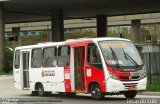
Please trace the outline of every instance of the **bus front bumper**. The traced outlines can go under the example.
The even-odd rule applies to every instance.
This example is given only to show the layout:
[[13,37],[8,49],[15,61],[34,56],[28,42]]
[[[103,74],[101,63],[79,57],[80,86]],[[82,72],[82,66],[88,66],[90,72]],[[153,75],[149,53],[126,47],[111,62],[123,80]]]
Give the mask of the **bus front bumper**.
[[118,92],[122,91],[137,90],[146,90],[147,82],[147,77],[145,77],[145,78],[138,81],[123,81],[117,80],[110,78],[106,81],[106,92]]

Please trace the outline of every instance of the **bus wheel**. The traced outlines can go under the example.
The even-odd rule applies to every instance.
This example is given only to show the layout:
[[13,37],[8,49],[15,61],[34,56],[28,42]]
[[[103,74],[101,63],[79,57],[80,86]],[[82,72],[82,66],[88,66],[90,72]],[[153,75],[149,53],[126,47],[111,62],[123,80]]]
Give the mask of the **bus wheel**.
[[31,94],[31,96],[37,96],[38,94],[38,92],[36,91],[32,91]]
[[92,98],[99,100],[99,99],[103,99],[105,94],[101,91],[101,89],[98,84],[94,84],[91,89],[91,94]]
[[133,98],[137,95],[137,91],[126,91],[125,93],[124,91],[124,96],[127,98]]
[[42,84],[39,84],[37,89],[38,91],[38,95],[41,96],[45,96],[45,92]]
[[76,96],[76,93],[66,93],[66,96]]

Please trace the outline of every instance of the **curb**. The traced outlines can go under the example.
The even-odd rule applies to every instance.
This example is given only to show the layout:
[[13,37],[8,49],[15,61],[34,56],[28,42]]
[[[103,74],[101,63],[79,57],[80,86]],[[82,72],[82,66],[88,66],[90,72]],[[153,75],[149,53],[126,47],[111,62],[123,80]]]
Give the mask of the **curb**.
[[160,92],[139,92],[138,95],[145,95],[156,96],[160,96]]

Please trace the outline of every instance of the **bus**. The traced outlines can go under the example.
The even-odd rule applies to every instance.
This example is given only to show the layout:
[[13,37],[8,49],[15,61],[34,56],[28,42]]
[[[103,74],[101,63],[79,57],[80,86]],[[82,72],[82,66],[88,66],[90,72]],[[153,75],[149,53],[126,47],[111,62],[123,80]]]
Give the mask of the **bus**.
[[29,90],[32,95],[44,96],[48,93],[53,94],[63,94],[74,95],[78,93],[90,94],[95,99],[102,99],[106,95],[114,95],[123,94],[127,98],[134,98],[137,94],[137,90],[145,90],[147,82],[146,70],[142,60],[139,53],[132,42],[129,40],[121,38],[112,38],[104,37],[102,38],[84,38],[67,40],[62,42],[55,42],[39,43],[35,45],[24,46],[16,47],[14,51],[14,60],[13,64],[14,74],[14,84],[16,89],[23,90]]

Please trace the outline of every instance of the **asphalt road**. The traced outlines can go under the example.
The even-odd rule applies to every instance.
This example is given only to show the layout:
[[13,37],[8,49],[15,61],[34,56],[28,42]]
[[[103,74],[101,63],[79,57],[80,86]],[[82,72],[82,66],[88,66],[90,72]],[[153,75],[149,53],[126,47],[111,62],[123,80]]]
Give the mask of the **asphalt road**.
[[[155,96],[141,95],[137,95],[135,99],[133,100],[126,99],[123,95],[115,96],[106,96],[104,100],[95,100],[90,97],[90,95],[79,94],[75,96],[68,96],[55,94],[50,96],[45,97],[31,96],[29,91],[20,91],[14,88],[13,80],[12,76],[11,78],[8,78],[0,79],[0,104],[2,103],[3,104],[160,104],[160,96]],[[13,102],[11,103],[6,103],[8,102]]]

